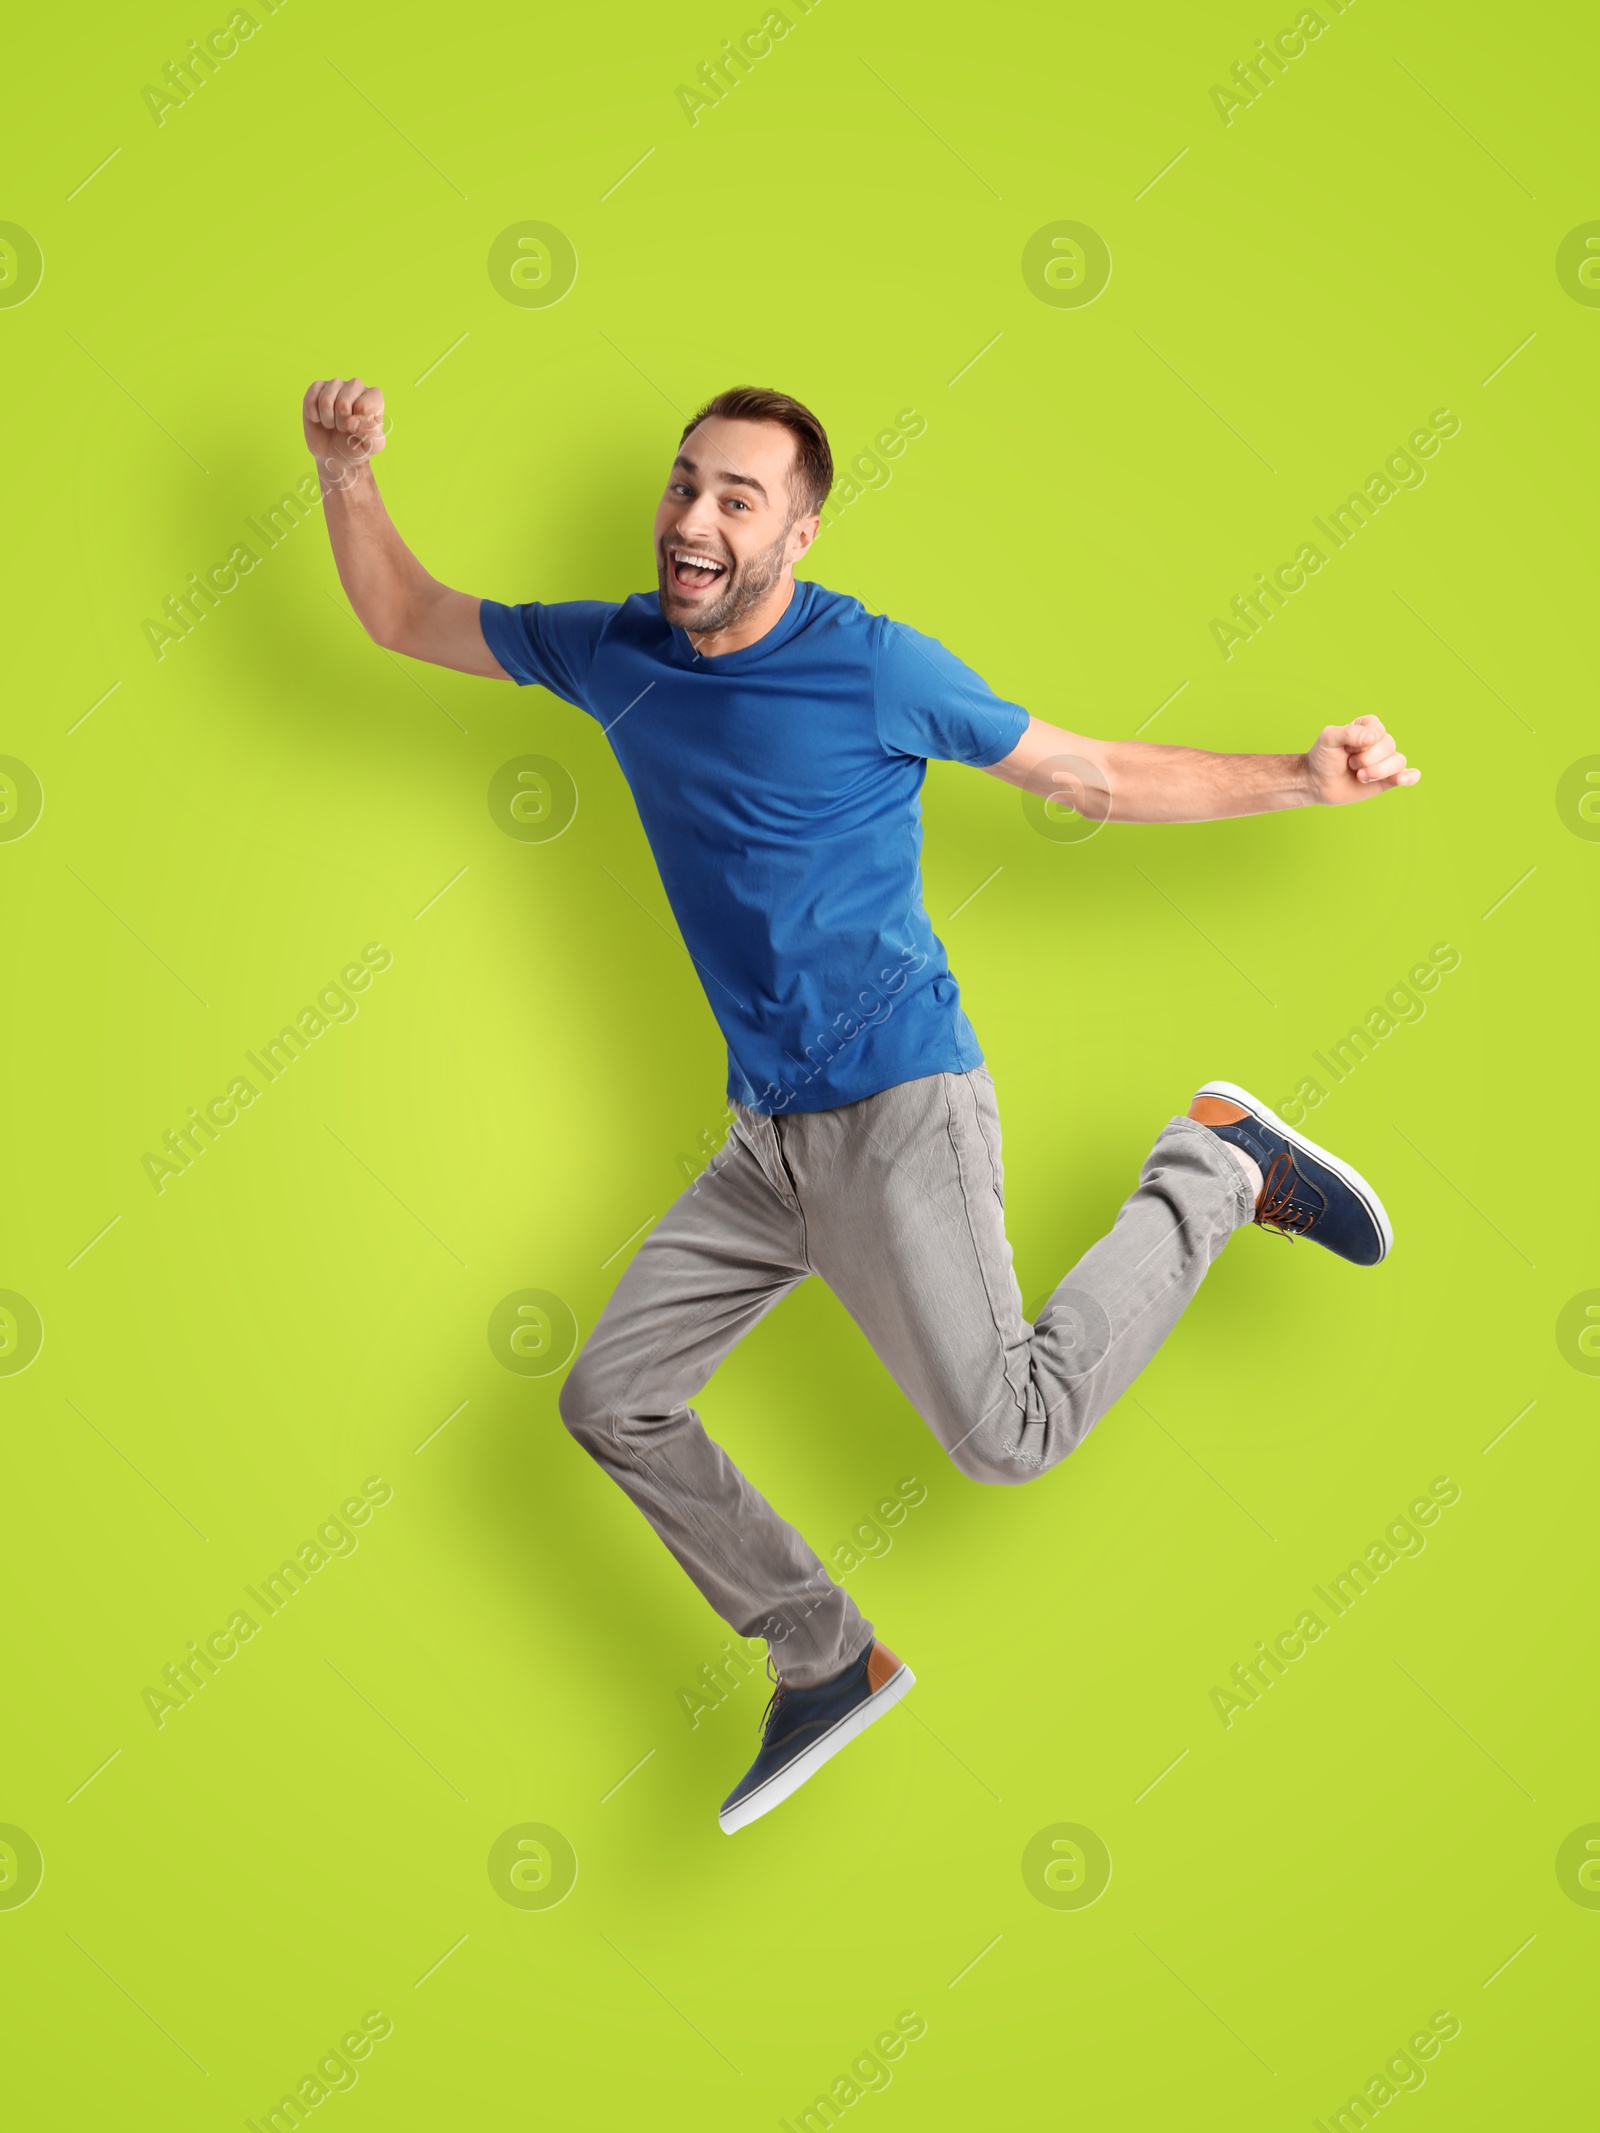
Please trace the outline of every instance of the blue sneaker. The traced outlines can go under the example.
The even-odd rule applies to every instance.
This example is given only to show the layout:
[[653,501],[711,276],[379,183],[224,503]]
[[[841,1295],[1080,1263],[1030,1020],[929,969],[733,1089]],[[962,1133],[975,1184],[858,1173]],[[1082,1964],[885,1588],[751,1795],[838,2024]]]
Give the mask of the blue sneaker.
[[1379,1197],[1359,1173],[1295,1130],[1249,1092],[1229,1082],[1217,1081],[1206,1084],[1197,1094],[1187,1115],[1254,1158],[1265,1181],[1254,1216],[1258,1225],[1291,1238],[1309,1238],[1354,1265],[1374,1266],[1386,1256],[1394,1240],[1391,1226]]
[[859,1659],[831,1680],[812,1687],[794,1687],[778,1682],[764,1714],[762,1746],[754,1763],[718,1812],[720,1827],[729,1834],[764,1815],[798,1789],[816,1771],[900,1700],[914,1684],[912,1670],[876,1640]]

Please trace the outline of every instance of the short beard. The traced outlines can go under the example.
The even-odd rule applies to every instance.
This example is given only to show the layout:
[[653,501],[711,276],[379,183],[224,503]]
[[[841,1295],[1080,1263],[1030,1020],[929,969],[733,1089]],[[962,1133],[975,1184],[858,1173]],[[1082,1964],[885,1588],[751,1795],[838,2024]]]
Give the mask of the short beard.
[[788,524],[772,546],[745,563],[731,565],[722,595],[710,604],[690,610],[687,603],[681,602],[671,581],[671,563],[664,547],[658,559],[659,595],[663,618],[698,637],[717,633],[736,625],[775,588],[784,570],[783,555],[789,529]]

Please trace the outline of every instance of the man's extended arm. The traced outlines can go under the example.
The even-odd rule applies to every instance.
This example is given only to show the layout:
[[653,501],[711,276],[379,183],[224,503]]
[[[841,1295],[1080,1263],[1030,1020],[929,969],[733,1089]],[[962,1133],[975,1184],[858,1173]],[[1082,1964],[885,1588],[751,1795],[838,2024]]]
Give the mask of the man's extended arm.
[[485,644],[479,620],[479,600],[441,584],[425,570],[394,529],[376,485],[369,460],[385,446],[382,391],[357,379],[316,380],[308,389],[303,404],[304,435],[319,469],[326,523],[341,583],[360,621],[377,644],[418,659],[484,677],[510,679]]
[[1418,782],[1421,772],[1408,767],[1380,718],[1367,714],[1344,726],[1325,728],[1305,755],[1233,755],[1134,741],[1100,741],[1064,731],[1034,716],[1012,753],[989,768],[993,775],[1069,807],[1090,819],[1142,823],[1204,821],[1312,804],[1341,804]]

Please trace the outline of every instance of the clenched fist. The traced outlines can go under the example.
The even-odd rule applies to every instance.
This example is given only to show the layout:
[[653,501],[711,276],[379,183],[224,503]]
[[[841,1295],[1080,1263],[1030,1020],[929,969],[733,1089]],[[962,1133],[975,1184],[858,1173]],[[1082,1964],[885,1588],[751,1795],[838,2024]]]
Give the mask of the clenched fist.
[[1324,804],[1339,804],[1368,798],[1372,795],[1419,782],[1421,772],[1409,766],[1380,718],[1369,713],[1346,725],[1324,729],[1305,758],[1313,799]]
[[387,444],[383,426],[384,397],[380,388],[366,385],[358,378],[315,381],[307,390],[303,404],[303,423],[306,445],[328,477],[336,484],[349,479]]

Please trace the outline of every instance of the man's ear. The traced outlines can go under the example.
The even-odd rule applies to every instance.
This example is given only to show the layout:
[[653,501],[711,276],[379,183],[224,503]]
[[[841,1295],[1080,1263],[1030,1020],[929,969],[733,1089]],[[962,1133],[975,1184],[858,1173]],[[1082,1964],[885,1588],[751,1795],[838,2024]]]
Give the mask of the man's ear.
[[788,546],[790,551],[789,561],[796,561],[806,553],[816,538],[820,525],[820,513],[811,513],[797,520],[791,529]]

